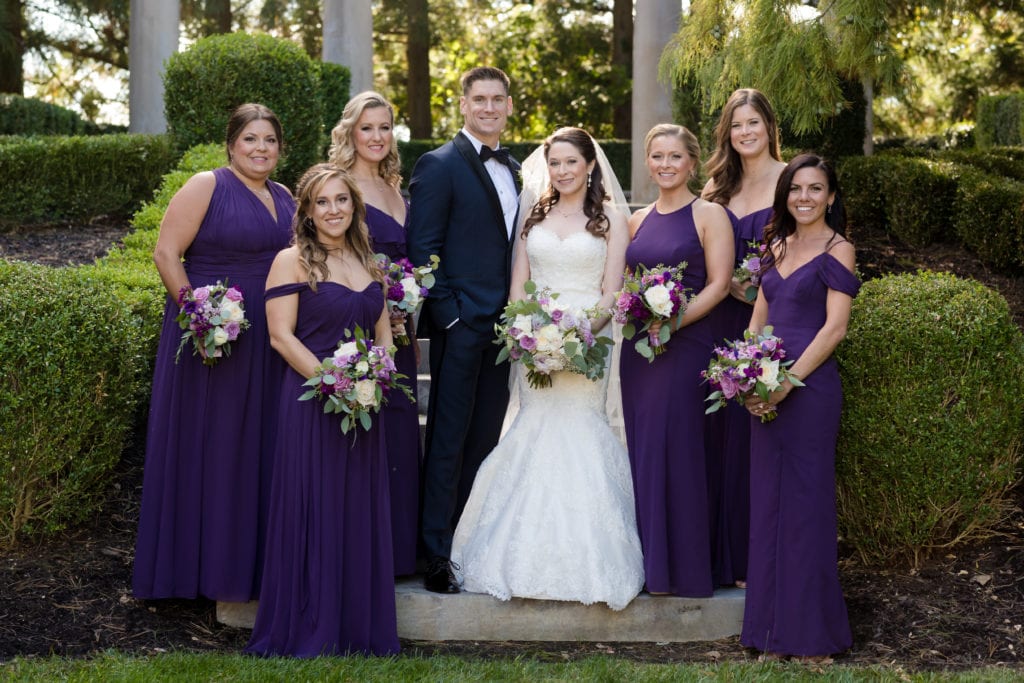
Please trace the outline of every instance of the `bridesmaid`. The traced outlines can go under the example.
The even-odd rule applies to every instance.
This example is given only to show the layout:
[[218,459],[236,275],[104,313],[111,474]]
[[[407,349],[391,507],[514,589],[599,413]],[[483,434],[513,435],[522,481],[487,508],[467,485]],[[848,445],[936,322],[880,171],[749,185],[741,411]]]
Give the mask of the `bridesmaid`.
[[[329,155],[331,163],[350,173],[366,203],[366,219],[373,249],[393,260],[406,257],[406,230],[408,207],[399,190],[401,179],[397,143],[394,134],[394,109],[382,95],[370,91],[357,94],[345,106],[341,119],[332,131],[332,144]],[[396,391],[380,416],[387,440],[395,569],[396,576],[415,574],[419,499],[419,473],[421,454],[419,421],[416,403]],[[398,371],[408,377],[404,382],[416,396],[417,349],[413,323],[403,316],[392,320],[393,332],[405,332],[412,344],[399,347],[395,360]]]
[[[225,602],[244,602],[258,597],[275,430],[276,388],[271,380],[284,368],[279,357],[271,351],[266,331],[263,297],[264,282],[275,254],[288,244],[295,203],[287,188],[268,179],[278,162],[283,138],[279,119],[262,104],[241,104],[229,117],[226,138],[228,166],[192,176],[171,200],[163,219],[153,258],[167,292],[163,326],[155,366],[148,427],[142,499],[132,585],[136,598],[194,598],[201,596]],[[212,284],[223,279],[243,289],[245,314],[252,326],[233,343],[232,354],[210,367],[184,348],[178,362],[174,358],[182,332],[176,320],[178,295],[181,288]]]
[[293,226],[295,244],[277,254],[267,280],[267,316],[271,343],[289,365],[280,376],[279,426],[261,595],[248,653],[304,657],[356,653],[383,655],[398,652],[387,476],[383,428],[375,421],[371,430],[346,435],[341,432],[339,414],[324,414],[318,400],[299,402],[304,383],[354,325],[372,333],[376,345],[390,346],[392,339],[379,270],[375,265],[365,223],[365,209],[351,176],[323,163],[308,170],[297,184],[299,206]]
[[697,197],[688,186],[699,168],[700,149],[696,139],[685,127],[660,123],[645,138],[647,166],[660,191],[656,202],[632,215],[629,224],[632,240],[626,252],[627,268],[687,262],[683,281],[693,296],[678,328],[674,329],[665,351],[649,364],[628,341],[621,354],[620,371],[626,434],[633,478],[639,528],[648,593],[707,598],[713,591],[711,548],[704,441],[706,387],[700,376],[712,355],[713,339],[707,315],[728,293],[734,255],[732,231],[724,208]]
[[[795,389],[788,381],[764,403],[756,397],[746,402],[751,418],[751,524],[748,582],[741,643],[763,651],[768,658],[786,655],[821,657],[848,649],[852,641],[837,568],[837,536],[834,459],[843,392],[833,351],[845,335],[853,298],[859,290],[853,245],[844,238],[845,213],[833,166],[820,157],[805,153],[792,160],[784,169],[775,194],[773,221],[765,231],[771,254],[748,329],[759,333],[768,324],[783,341],[789,359],[796,359],[790,369],[806,386]],[[764,424],[756,417],[777,406],[777,419]]]
[[[770,223],[775,188],[785,163],[781,161],[777,119],[767,98],[756,89],[739,89],[732,94],[723,109],[715,129],[716,148],[707,164],[709,179],[702,193],[704,199],[725,206],[732,223],[736,253],[734,268],[745,258],[750,241],[761,243],[765,224]],[[709,477],[709,495],[712,513],[715,575],[719,584],[745,586],[749,532],[749,416],[742,406],[732,402],[708,417],[707,441]],[[749,322],[753,301],[745,296],[751,282],[731,278],[730,295],[711,314],[715,343],[741,338]]]

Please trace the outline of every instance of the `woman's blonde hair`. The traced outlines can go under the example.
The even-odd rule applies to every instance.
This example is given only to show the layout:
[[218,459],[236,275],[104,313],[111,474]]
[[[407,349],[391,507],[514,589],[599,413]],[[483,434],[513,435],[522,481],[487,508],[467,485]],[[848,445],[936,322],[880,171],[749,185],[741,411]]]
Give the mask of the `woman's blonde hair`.
[[329,163],[321,163],[309,168],[298,181],[296,192],[296,212],[293,222],[293,242],[299,250],[299,260],[311,289],[316,292],[318,282],[329,279],[330,273],[327,263],[328,252],[319,240],[312,214],[312,207],[317,197],[328,181],[335,178],[341,180],[348,188],[353,207],[351,223],[345,234],[346,243],[375,281],[383,283],[383,275],[374,258],[367,225],[365,204],[354,180],[349,173]]
[[[355,164],[356,152],[352,137],[353,130],[365,110],[374,108],[383,107],[388,110],[393,130],[395,117],[394,108],[388,100],[378,93],[371,91],[365,91],[351,98],[344,108],[341,118],[331,132],[332,143],[328,154],[330,163],[346,171],[350,171]],[[396,137],[392,134],[391,145],[387,155],[379,164],[379,174],[386,182],[394,187],[398,187],[401,182],[401,169]]]

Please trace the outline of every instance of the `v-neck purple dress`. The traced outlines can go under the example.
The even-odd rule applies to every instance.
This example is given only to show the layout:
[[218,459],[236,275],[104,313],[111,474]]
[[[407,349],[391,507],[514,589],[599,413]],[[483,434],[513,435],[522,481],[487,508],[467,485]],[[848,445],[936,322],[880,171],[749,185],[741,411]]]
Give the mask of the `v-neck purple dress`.
[[[796,388],[779,404],[777,418],[763,425],[759,418],[751,417],[751,525],[746,600],[741,642],[747,646],[774,653],[804,656],[828,655],[848,649],[852,640],[837,568],[837,532],[835,490],[835,451],[842,404],[842,389],[836,360],[832,356],[803,380],[806,386]],[[762,291],[768,302],[768,324],[781,339],[789,359],[797,360],[826,321],[826,299],[830,289],[855,297],[860,287],[858,279],[827,251],[806,263],[784,279],[774,267],[762,279]]]
[[[358,427],[347,435],[340,431],[340,415],[324,413],[319,401],[299,401],[305,378],[288,366],[280,377],[278,431],[262,587],[255,625],[246,651],[257,654],[309,657],[355,653],[384,655],[398,652],[388,481],[384,433],[376,416],[369,432]],[[385,303],[380,285],[373,282],[360,292],[333,282],[320,282],[316,293],[305,283],[286,284],[266,291],[267,299],[298,294],[299,304],[295,334],[318,359],[331,355],[346,330],[358,325],[371,333]]]
[[[731,400],[725,407],[707,416],[706,445],[708,456],[709,498],[712,517],[714,575],[720,585],[731,585],[746,578],[749,535],[749,491],[750,413],[741,405]],[[730,295],[721,301],[711,314],[715,344],[722,344],[727,340],[742,339],[754,307],[739,301]],[[734,265],[738,265],[746,257],[750,241],[762,242],[764,229],[773,215],[772,206],[738,217],[726,208],[733,228],[736,253]]]
[[295,202],[283,186],[269,183],[277,215],[276,221],[261,201],[227,167],[213,170],[217,184],[198,232],[185,254],[184,269],[193,287],[227,281],[243,290],[245,315],[252,325],[233,342],[231,355],[208,367],[186,346],[176,364],[175,357],[182,331],[175,320],[179,310],[175,300],[167,299],[154,373],[148,425],[143,490],[133,575],[133,594],[139,598],[194,598],[201,596],[223,601],[244,602],[258,597],[277,410],[277,380],[284,363],[270,347],[263,298],[266,278],[275,255],[290,242]]
[[[394,392],[389,398],[389,402],[381,411],[382,424],[386,435],[391,502],[392,532],[396,575],[410,575],[415,573],[417,552],[421,449],[419,420],[416,401],[407,399],[404,394]],[[367,203],[367,223],[374,250],[394,260],[406,257],[406,227],[399,223],[390,215]],[[403,381],[416,397],[417,370],[414,346],[399,346],[395,358],[396,369],[409,378]],[[406,326],[415,345],[414,326],[411,322]]]
[[[624,421],[633,480],[639,532],[643,554],[647,592],[664,592],[686,597],[708,597],[713,591],[710,532],[704,441],[706,387],[699,373],[707,367],[712,351],[712,329],[706,317],[673,333],[664,352],[651,363],[635,351],[635,340],[625,342],[621,353],[620,372]],[[704,252],[694,223],[692,203],[666,215],[650,210],[626,251],[627,267],[673,265],[686,261],[683,283],[695,295],[707,284]]]

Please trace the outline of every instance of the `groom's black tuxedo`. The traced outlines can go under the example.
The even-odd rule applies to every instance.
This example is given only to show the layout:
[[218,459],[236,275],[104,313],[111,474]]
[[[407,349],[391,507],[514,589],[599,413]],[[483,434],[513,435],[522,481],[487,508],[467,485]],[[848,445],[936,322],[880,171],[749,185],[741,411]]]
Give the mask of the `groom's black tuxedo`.
[[[431,254],[440,256],[440,266],[420,320],[419,335],[430,339],[431,380],[423,480],[422,540],[428,557],[448,557],[455,523],[467,498],[478,466],[497,442],[508,399],[508,364],[495,365],[498,348],[494,343],[494,327],[508,299],[513,241],[509,236],[498,192],[473,143],[461,131],[454,140],[423,156],[417,161],[410,183],[411,202],[408,253],[415,265],[426,264]],[[519,164],[512,159],[509,167],[519,192]]]

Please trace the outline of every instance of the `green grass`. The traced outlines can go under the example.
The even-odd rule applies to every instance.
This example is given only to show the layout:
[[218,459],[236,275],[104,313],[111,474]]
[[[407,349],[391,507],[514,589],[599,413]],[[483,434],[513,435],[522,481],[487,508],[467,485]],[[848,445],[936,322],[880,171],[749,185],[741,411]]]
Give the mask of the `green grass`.
[[935,672],[909,674],[899,669],[856,668],[834,665],[820,672],[799,664],[724,663],[720,664],[643,664],[601,656],[565,663],[549,663],[523,658],[482,661],[446,656],[420,658],[403,656],[385,659],[356,657],[307,660],[281,659],[261,659],[241,655],[173,653],[143,657],[125,655],[112,651],[87,659],[49,658],[15,659],[0,665],[0,679],[7,681],[137,682],[166,681],[415,681],[609,681],[771,681],[990,681],[995,683],[1019,681],[1024,673],[1019,669],[988,668],[959,673]]

